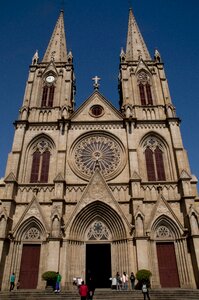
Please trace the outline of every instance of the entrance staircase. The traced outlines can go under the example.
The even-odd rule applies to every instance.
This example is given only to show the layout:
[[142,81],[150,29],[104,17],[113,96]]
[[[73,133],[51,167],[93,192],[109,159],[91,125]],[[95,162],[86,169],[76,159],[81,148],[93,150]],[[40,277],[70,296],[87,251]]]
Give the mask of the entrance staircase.
[[[60,300],[80,300],[80,296],[79,296],[77,291],[64,291],[59,294],[55,294],[49,291],[33,290],[18,290],[20,291],[4,292],[0,292],[0,300]],[[199,290],[187,289],[154,289],[150,291],[150,296],[151,300],[194,300],[199,300]],[[96,289],[93,299],[94,300],[143,300],[143,296],[141,291],[136,290],[130,291],[119,291],[107,289]]]

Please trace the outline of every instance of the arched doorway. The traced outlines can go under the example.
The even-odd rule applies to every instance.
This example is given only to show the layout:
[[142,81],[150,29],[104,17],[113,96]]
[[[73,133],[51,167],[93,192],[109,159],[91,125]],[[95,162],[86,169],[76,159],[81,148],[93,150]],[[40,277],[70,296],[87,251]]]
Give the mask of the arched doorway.
[[110,287],[110,277],[112,277],[111,272],[111,243],[110,243],[112,239],[111,234],[108,228],[105,223],[98,219],[96,219],[89,227],[85,235],[85,239],[87,239],[86,246],[86,281],[88,282],[90,276],[95,282],[95,286],[98,288],[106,288]]
[[69,245],[68,252],[70,256],[69,260],[72,261],[76,260],[76,262],[70,270],[69,278],[80,276],[87,280],[91,273],[95,277],[96,283],[96,287],[103,288],[111,287],[110,277],[114,276],[117,271],[129,271],[128,242],[126,230],[123,220],[119,214],[109,205],[101,201],[94,201],[83,208],[75,217],[71,225],[69,239]]
[[[181,276],[182,270],[188,274],[188,262],[186,258],[186,251],[187,251],[182,229],[176,222],[167,216],[161,215],[156,220],[153,224],[152,229],[152,233],[154,241],[155,251],[155,255],[157,263],[157,271],[159,275],[159,283],[162,288],[177,288],[182,286],[181,282],[182,278]],[[182,266],[181,261],[184,261]]]
[[16,247],[20,249],[16,250],[15,249],[15,253],[19,251],[21,254],[19,258],[19,274],[17,274],[18,279],[20,283],[20,289],[36,289],[38,285],[39,277],[40,263],[41,247],[44,237],[44,227],[38,219],[34,217],[30,217],[21,225],[16,233],[16,240],[20,241],[20,243],[16,243]]

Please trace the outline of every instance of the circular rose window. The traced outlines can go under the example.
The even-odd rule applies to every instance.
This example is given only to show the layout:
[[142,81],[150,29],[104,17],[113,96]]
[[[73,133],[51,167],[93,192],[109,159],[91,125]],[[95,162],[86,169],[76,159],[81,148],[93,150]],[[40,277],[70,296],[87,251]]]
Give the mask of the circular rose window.
[[95,117],[99,117],[103,115],[104,111],[103,107],[99,105],[93,105],[90,109],[90,111],[91,115]]
[[110,179],[114,177],[119,174],[122,170],[125,164],[125,151],[124,147],[121,142],[114,137],[107,134],[99,133],[94,133],[85,136],[77,140],[73,145],[71,149],[71,156],[70,164],[75,173],[84,179],[89,179],[95,171],[97,166],[100,170],[100,171],[106,179]]

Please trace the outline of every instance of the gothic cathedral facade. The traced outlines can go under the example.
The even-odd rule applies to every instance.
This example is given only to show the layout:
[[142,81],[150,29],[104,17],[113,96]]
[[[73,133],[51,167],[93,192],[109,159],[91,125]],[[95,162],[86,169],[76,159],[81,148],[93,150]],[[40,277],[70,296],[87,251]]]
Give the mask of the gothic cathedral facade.
[[132,10],[130,8],[128,27],[126,50],[122,50],[120,56],[119,79],[120,110],[118,110],[99,93],[97,77],[93,94],[75,111],[74,107],[75,81],[72,53],[67,51],[63,11],[59,16],[43,59],[39,62],[38,53],[34,55],[30,69],[19,117],[15,124],[15,133],[12,149],[9,155],[4,179],[0,184],[0,285],[3,291],[8,288],[10,274],[14,271],[21,284],[21,288],[30,289],[46,287],[41,277],[45,271],[59,271],[62,276],[62,287],[71,290],[73,278],[79,276],[86,280],[89,271],[96,277],[97,287],[102,288],[110,286],[109,278],[115,275],[117,271],[130,273],[142,269],[148,269],[152,272],[151,282],[153,288],[170,287],[193,288],[199,287],[199,199],[197,193],[197,179],[191,173],[187,156],[182,141],[178,118],[171,100],[163,63],[159,52],[155,50],[155,56],[151,58],[137,24]]

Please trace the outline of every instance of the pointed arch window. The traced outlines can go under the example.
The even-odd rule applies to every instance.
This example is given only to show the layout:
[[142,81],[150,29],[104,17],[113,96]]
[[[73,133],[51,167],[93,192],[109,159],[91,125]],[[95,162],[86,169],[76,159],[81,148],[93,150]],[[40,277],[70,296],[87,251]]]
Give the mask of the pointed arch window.
[[143,71],[139,73],[137,79],[138,77],[138,82],[139,90],[141,105],[153,105],[153,100],[151,88],[150,81],[150,79],[147,73]]
[[157,180],[164,181],[165,179],[165,173],[163,159],[163,154],[161,150],[157,147],[154,152],[155,156],[156,167],[157,173]]
[[150,139],[151,140],[147,141],[147,146],[145,149],[145,156],[147,173],[148,181],[164,181],[166,180],[164,164],[163,155],[163,151],[160,149],[163,147],[159,146],[158,140]]
[[53,107],[53,103],[54,97],[55,86],[53,85],[48,85],[46,84],[43,88],[42,99],[41,103],[41,107]]
[[32,164],[30,180],[31,183],[39,182],[44,183],[48,182],[49,169],[50,163],[50,156],[51,154],[49,150],[48,149],[48,144],[43,141],[39,143],[38,147],[34,153],[33,154],[32,160]]
[[145,152],[146,163],[147,171],[148,180],[150,181],[154,181],[156,180],[155,169],[153,154],[152,150],[151,149],[147,147],[147,148]]
[[139,85],[140,97],[141,103],[142,105],[146,105],[146,101],[145,92],[144,86],[141,82]]

